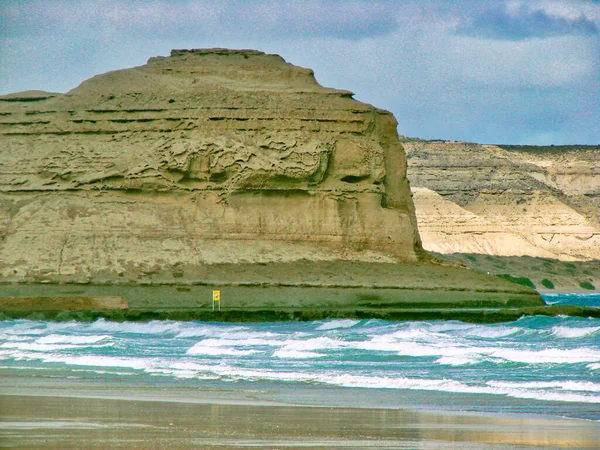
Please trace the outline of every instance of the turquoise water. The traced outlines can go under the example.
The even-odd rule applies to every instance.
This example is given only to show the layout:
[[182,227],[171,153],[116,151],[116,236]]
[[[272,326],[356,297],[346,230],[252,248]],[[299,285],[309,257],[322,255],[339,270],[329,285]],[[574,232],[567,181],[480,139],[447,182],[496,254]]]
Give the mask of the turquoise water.
[[[376,406],[393,398],[401,402],[435,402],[438,407],[452,398],[460,398],[460,410],[519,412],[566,415],[600,421],[600,319],[536,316],[499,324],[469,324],[456,321],[392,322],[377,320],[332,320],[328,321],[232,324],[196,322],[157,321],[145,323],[97,321],[92,323],[13,320],[0,322],[0,369],[21,375],[65,377],[72,379],[100,379],[115,383],[141,379],[145,383],[178,383],[193,387],[238,386],[245,389],[255,387],[321,394],[352,392],[354,398],[364,397],[367,406]],[[600,306],[600,294],[546,296],[548,303],[571,303]]]
[[575,293],[571,294],[543,294],[542,296],[547,304],[568,304],[586,306],[592,306],[596,307],[600,306],[600,293],[582,294],[578,294]]

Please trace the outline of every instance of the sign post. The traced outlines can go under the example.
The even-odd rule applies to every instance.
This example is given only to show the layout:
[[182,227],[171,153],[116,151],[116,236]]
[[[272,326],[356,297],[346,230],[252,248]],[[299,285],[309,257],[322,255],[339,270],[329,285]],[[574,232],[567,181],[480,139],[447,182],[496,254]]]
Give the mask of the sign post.
[[213,312],[216,308],[219,311],[221,310],[220,297],[220,290],[214,290],[212,291],[213,305]]

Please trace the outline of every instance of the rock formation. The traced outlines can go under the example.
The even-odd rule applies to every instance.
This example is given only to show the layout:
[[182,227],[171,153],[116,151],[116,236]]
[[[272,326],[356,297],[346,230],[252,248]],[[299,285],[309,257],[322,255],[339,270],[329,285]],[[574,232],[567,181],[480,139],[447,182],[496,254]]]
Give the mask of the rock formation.
[[505,147],[456,142],[427,141],[402,138],[402,143],[407,152],[410,180],[415,202],[420,234],[426,250],[442,253],[473,253],[508,256],[529,256],[558,259],[566,261],[600,259],[600,148],[588,146],[558,147]]
[[310,70],[286,63],[281,57],[254,50],[173,50],[170,57],[151,58],[146,65],[95,76],[64,95],[34,91],[0,96],[0,280],[12,282],[101,282],[113,280],[175,280],[182,277],[200,277],[204,266],[219,263],[259,263],[310,260],[417,261],[420,247],[413,205],[407,181],[405,155],[396,133],[396,121],[390,113],[352,99],[351,92],[321,87]]

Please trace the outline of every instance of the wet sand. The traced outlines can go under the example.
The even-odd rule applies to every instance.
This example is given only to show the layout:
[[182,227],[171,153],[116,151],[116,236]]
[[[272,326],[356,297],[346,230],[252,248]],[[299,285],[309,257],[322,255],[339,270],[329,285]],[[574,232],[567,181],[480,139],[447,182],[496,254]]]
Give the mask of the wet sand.
[[92,397],[73,397],[61,389],[60,396],[32,395],[12,395],[5,392],[0,395],[0,447],[33,449],[38,448],[198,448],[222,449],[243,448],[388,448],[403,449],[414,448],[433,449],[596,448],[600,447],[600,431],[598,423],[575,420],[550,419],[527,416],[503,416],[414,411],[406,409],[389,409],[297,406],[244,401],[237,404],[232,400],[215,399],[198,402],[158,390],[155,395],[160,401],[130,397],[123,399]]

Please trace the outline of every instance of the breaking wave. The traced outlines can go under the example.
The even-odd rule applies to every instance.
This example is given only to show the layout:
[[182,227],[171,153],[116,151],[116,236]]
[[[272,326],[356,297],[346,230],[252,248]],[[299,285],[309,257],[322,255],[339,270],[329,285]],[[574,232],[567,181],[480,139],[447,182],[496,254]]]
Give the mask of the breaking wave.
[[325,321],[240,324],[164,321],[141,323],[98,321],[92,323],[70,322],[62,323],[24,320],[0,321],[0,368],[9,370],[61,373],[70,378],[84,377],[91,373],[104,377],[119,377],[127,375],[181,379],[200,385],[208,380],[290,383],[356,388],[430,391],[501,396],[550,402],[600,403],[600,320],[568,317],[526,317],[510,323],[482,325],[455,321],[407,322],[389,322],[377,320],[331,320]]

